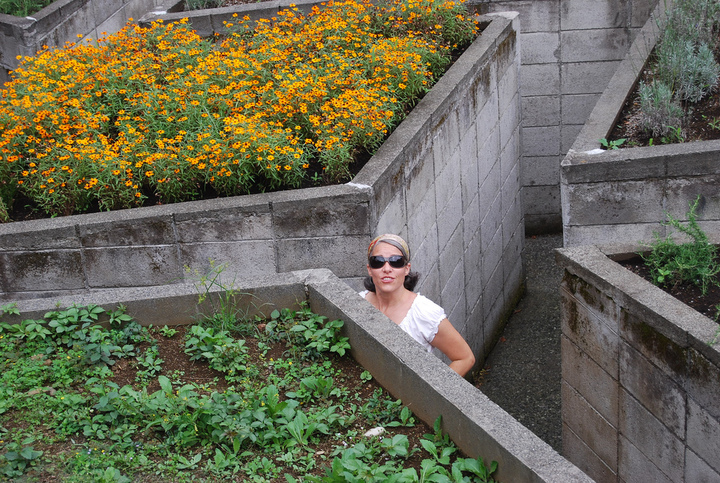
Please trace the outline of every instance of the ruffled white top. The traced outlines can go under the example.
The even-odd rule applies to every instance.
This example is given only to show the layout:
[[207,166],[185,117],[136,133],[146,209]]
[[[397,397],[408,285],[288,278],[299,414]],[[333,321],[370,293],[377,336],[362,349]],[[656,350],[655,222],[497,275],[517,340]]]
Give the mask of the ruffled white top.
[[[432,352],[433,348],[431,343],[437,333],[441,321],[447,317],[443,308],[429,299],[422,295],[418,294],[415,298],[408,312],[400,324],[398,324],[400,328],[410,335],[425,348],[428,352]],[[359,293],[364,299],[369,292],[366,290]]]

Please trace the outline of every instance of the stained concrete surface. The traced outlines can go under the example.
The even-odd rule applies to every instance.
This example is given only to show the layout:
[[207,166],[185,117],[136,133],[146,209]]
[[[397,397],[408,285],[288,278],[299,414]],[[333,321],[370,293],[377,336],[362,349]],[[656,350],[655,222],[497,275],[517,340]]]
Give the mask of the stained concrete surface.
[[553,249],[562,247],[562,234],[526,237],[523,253],[526,275],[526,292],[516,307],[504,330],[502,337],[490,354],[482,371],[476,374],[476,386],[494,402],[556,450],[561,451],[560,344],[560,304],[559,287],[562,271],[555,263]]

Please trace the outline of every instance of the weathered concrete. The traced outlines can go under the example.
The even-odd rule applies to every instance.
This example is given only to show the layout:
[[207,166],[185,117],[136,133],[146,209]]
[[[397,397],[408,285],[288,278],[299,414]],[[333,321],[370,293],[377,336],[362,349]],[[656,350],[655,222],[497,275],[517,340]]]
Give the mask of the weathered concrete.
[[467,338],[479,361],[485,358],[522,288],[523,269],[520,255],[524,238],[522,209],[520,204],[518,59],[516,14],[484,18],[484,31],[413,110],[350,183],[339,185],[13,223],[0,224],[0,300],[5,302],[22,298],[57,297],[115,287],[159,286],[187,281],[195,271],[207,273],[212,259],[239,280],[267,273],[278,273],[318,267],[328,268],[358,290],[366,273],[364,253],[371,238],[382,231],[404,235],[413,249],[413,268],[422,274],[419,290],[442,305],[459,331]]
[[669,2],[653,0],[468,0],[482,13],[507,10],[518,11],[521,25],[521,74],[519,79],[523,113],[522,128],[522,161],[523,211],[528,235],[562,230],[562,211],[560,189],[560,164],[586,121],[595,104],[639,31],[647,21],[656,4]]
[[[645,481],[662,482],[720,481],[720,344],[717,324],[614,261],[630,256],[640,250],[642,246],[618,244],[567,248],[556,250],[556,260],[565,271],[561,286],[562,308],[562,380],[563,454],[597,481]],[[713,243],[720,241],[720,236],[714,236]]]
[[[262,314],[267,315],[274,309],[298,307],[301,302],[307,301],[311,310],[332,320],[340,319],[345,322],[344,333],[350,340],[352,356],[386,389],[410,408],[416,416],[432,426],[437,417],[442,416],[443,429],[463,452],[472,457],[482,456],[487,465],[494,460],[498,462],[497,480],[505,482],[549,483],[592,482],[590,478],[491,401],[477,389],[422,347],[326,268],[277,274],[239,280],[231,286],[239,293],[238,304],[247,308],[249,315]],[[165,325],[191,323],[198,314],[209,313],[208,304],[197,306],[197,289],[192,284],[184,283],[154,288],[131,288],[100,291],[90,295],[75,295],[63,297],[63,305],[92,303],[114,310],[120,302],[127,307],[127,312],[143,325]],[[18,301],[22,318],[41,318],[47,311],[56,309],[54,301],[40,299]],[[221,295],[223,291],[216,287],[210,291],[210,297]]]
[[658,25],[665,17],[666,7],[664,3],[657,7],[652,17],[646,24],[609,84],[562,164],[561,173],[561,195],[562,199],[564,246],[572,246],[589,244],[651,242],[655,233],[665,236],[667,215],[684,222],[691,203],[700,195],[701,201],[696,212],[701,227],[708,232],[720,232],[720,193],[717,189],[720,171],[717,161],[720,151],[720,141],[708,141],[604,151],[600,149],[600,139],[607,137],[613,128],[627,98],[631,93],[659,35]]

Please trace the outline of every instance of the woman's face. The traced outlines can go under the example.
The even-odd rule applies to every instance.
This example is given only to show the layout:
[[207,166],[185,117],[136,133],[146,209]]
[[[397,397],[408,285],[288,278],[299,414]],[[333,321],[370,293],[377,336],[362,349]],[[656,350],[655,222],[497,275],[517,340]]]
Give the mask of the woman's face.
[[[367,266],[369,276],[371,277],[376,288],[376,292],[387,293],[392,292],[403,287],[404,280],[410,270],[410,263],[401,268],[393,268],[386,262],[381,268],[375,269]],[[371,256],[381,256],[387,258],[393,255],[402,255],[401,250],[394,246],[383,242],[379,242],[372,251]]]

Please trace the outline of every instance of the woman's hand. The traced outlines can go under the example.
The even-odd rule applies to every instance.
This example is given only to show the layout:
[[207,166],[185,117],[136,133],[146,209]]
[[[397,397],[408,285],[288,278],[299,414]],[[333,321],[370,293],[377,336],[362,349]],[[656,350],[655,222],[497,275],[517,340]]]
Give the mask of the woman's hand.
[[438,349],[448,357],[451,361],[449,367],[463,377],[470,371],[475,363],[475,358],[471,349],[467,343],[457,330],[452,325],[447,318],[442,320],[439,326],[438,331],[431,343],[432,346]]

